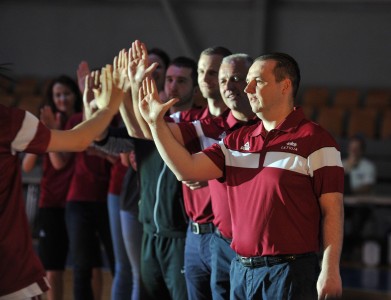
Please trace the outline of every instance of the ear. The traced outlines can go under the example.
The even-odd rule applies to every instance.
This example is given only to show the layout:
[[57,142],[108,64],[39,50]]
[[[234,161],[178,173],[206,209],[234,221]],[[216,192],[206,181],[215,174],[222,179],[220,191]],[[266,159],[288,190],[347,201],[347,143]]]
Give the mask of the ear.
[[290,79],[286,78],[282,81],[282,93],[284,94],[291,93],[292,89],[292,83]]

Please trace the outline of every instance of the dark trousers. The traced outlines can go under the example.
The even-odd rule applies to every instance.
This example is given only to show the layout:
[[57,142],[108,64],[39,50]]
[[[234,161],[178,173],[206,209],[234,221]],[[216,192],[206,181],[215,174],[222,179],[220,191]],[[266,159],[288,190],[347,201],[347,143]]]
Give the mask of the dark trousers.
[[210,287],[211,265],[210,240],[213,233],[197,234],[193,233],[190,229],[190,225],[189,225],[186,238],[185,255],[185,275],[189,300],[208,300],[212,299],[211,286]]
[[211,261],[211,267],[212,269],[211,278],[212,296],[213,300],[230,300],[230,269],[232,260],[236,257],[236,254],[230,246],[231,241],[223,237],[213,234],[210,241]]
[[148,232],[144,231],[142,240],[141,269],[141,275],[144,288],[146,295],[142,295],[140,299],[161,300],[171,299],[178,300],[187,299],[186,283],[184,273],[184,256],[185,238],[175,237],[177,238],[158,236]]
[[95,267],[100,267],[102,264],[101,260],[100,241],[103,243],[112,273],[114,273],[114,258],[106,203],[89,202],[81,201],[69,201],[66,207],[66,221],[69,238],[69,244],[73,265],[73,278],[74,300],[86,300],[93,299],[92,286],[91,288],[92,269]]
[[310,256],[297,259],[295,261],[283,263],[272,266],[267,266],[255,268],[247,267],[243,266],[236,257],[233,259],[231,267],[231,300],[235,299],[242,300],[246,299],[289,300],[318,300],[316,285],[320,270],[319,263],[317,256],[315,254]]

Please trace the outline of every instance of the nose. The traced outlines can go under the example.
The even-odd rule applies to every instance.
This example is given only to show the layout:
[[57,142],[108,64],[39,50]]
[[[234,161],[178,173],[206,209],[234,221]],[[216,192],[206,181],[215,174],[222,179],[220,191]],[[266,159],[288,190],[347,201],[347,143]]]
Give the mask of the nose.
[[254,80],[251,80],[251,82],[250,80],[244,90],[244,92],[250,94],[254,93]]
[[210,75],[209,77],[208,72],[205,72],[199,75],[199,81],[203,83],[203,82],[208,83],[209,83],[210,79]]

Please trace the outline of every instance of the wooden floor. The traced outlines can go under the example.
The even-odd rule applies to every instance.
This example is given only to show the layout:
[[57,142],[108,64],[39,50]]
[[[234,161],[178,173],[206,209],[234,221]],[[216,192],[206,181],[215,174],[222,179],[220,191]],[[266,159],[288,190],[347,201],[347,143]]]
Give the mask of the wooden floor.
[[[110,298],[112,280],[112,276],[110,272],[111,271],[105,270],[103,272],[103,285],[102,298],[99,300],[109,300]],[[71,269],[67,269],[65,273],[64,280],[65,285],[64,288],[64,300],[71,300],[73,299],[73,295],[72,286],[73,288],[72,279],[72,271]],[[44,295],[43,300],[44,300],[48,299]]]
[[[391,300],[391,290],[386,291],[366,290],[362,287],[354,288],[349,287],[345,287],[343,293],[342,300]],[[104,282],[103,287],[102,300],[110,300],[110,292],[112,280],[112,277],[110,272],[104,269],[103,274]],[[72,271],[68,268],[65,273],[65,289],[64,300],[72,300]],[[391,281],[391,277],[387,279]],[[43,299],[47,299],[44,296]]]

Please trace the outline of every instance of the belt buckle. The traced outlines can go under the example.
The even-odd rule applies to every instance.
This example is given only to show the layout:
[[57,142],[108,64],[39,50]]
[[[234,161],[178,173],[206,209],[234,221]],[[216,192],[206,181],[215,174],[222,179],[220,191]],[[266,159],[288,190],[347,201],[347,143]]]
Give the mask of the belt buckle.
[[195,234],[200,234],[200,227],[198,223],[193,222],[192,225],[192,232]]

